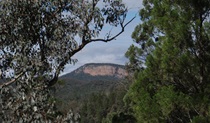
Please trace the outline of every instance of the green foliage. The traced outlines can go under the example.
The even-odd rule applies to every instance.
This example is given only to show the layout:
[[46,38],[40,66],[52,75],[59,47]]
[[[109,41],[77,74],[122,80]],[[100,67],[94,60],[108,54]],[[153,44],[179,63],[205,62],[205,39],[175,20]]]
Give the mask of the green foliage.
[[[135,116],[139,122],[152,122],[150,123],[159,122],[209,122],[210,110],[209,111],[210,98],[209,98],[210,64],[209,60],[210,56],[209,23],[210,2],[207,0],[184,0],[186,1],[180,0],[175,1],[169,0],[165,0],[161,1],[157,0],[143,0],[144,8],[140,10],[140,14],[142,22],[136,28],[132,36],[139,45],[139,49],[134,50],[132,45],[127,54],[130,61],[129,66],[134,65],[132,51],[135,55],[137,50],[142,51],[135,58],[135,63],[138,63],[137,66],[145,66],[143,70],[138,71],[138,74],[134,78],[134,82],[126,96],[125,100],[126,104],[131,106]],[[142,57],[146,59],[142,61]]]
[[[97,41],[107,42],[114,39],[123,32],[125,27],[129,23],[123,24],[126,17],[127,10],[121,1],[102,1],[105,5],[101,10],[98,6],[99,0],[85,1],[77,0],[79,1],[63,0],[35,0],[31,1],[27,0],[16,1],[12,0],[0,0],[0,78],[8,80],[8,81],[0,85],[0,121],[7,122],[49,122],[53,121],[62,122],[70,122],[73,116],[70,112],[64,116],[56,116],[54,102],[49,101],[50,97],[49,87],[53,86],[57,82],[59,74],[63,70],[65,65],[69,63],[74,63],[77,61],[71,58],[71,57],[85,47],[89,43]],[[110,33],[104,40],[98,37],[105,24],[108,24],[112,26],[120,26],[122,30],[111,38]]]
[[62,85],[60,86],[65,85],[65,81],[61,80],[59,80],[57,81],[58,85]]
[[90,97],[83,101],[81,111],[80,109],[81,118],[81,122],[83,123],[87,122],[98,123],[108,123],[112,122],[113,123],[117,123],[121,121],[126,122],[131,121],[131,122],[136,120],[131,116],[130,115],[125,113],[125,109],[123,101],[123,98],[126,92],[122,87],[121,87],[112,91],[108,94],[103,93],[99,94],[93,93]]

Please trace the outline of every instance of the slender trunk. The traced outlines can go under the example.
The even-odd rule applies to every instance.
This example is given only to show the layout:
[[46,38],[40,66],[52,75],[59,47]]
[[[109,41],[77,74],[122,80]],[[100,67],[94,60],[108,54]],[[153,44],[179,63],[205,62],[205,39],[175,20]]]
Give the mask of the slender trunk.
[[205,62],[204,58],[205,56],[204,43],[202,35],[203,33],[203,28],[202,30],[203,26],[203,21],[202,14],[203,16],[202,12],[200,12],[199,17],[199,37],[198,41],[199,47],[199,63],[200,61],[199,70],[200,78],[199,82],[201,91],[202,92],[204,91],[203,87],[205,86],[205,79],[204,81],[205,77],[205,66],[204,62]]

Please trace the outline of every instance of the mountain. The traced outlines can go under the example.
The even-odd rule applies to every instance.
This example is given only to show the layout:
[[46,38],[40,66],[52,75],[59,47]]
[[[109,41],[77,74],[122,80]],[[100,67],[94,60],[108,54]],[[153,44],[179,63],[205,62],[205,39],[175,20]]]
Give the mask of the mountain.
[[55,88],[55,96],[61,100],[69,101],[70,100],[81,100],[87,97],[93,93],[108,93],[114,89],[116,89],[120,86],[122,86],[122,85],[125,80],[125,78],[128,74],[125,69],[125,66],[121,65],[106,63],[89,63],[91,64],[86,64],[73,71],[72,72],[62,76],[59,79],[61,84],[57,84]]
[[81,80],[85,80],[99,79],[105,78],[106,79],[123,79],[126,75],[127,77],[127,73],[124,66],[122,65],[113,64],[107,63],[90,63],[82,66],[70,73],[62,76],[59,78],[64,79],[73,78]]

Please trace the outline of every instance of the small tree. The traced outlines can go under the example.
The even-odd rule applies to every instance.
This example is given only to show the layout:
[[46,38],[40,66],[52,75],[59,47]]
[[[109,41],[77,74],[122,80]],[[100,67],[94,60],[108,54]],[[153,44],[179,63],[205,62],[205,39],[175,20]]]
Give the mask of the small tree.
[[[7,80],[0,87],[1,94],[0,97],[0,115],[3,121],[8,122],[48,122],[55,120],[59,122],[63,122],[73,117],[68,117],[64,118],[60,117],[56,117],[54,108],[54,101],[50,100],[49,91],[49,87],[55,84],[61,71],[63,70],[66,64],[75,62],[71,57],[82,49],[88,44],[92,42],[102,41],[103,42],[108,42],[113,40],[123,32],[125,28],[134,18],[125,23],[125,21],[127,10],[124,4],[119,1],[102,0],[100,3],[99,0],[79,0],[75,1],[69,0],[18,0],[20,1],[12,0],[1,0],[0,3],[0,71],[2,79]],[[121,28],[120,32],[113,36],[108,33],[107,37],[103,39],[98,37],[105,24]],[[106,4],[103,8],[99,8],[99,3]]]

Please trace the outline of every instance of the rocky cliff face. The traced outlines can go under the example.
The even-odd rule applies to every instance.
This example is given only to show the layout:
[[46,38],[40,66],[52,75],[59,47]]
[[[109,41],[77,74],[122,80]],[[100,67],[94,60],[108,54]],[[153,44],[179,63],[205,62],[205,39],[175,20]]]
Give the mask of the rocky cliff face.
[[91,63],[93,64],[87,64],[83,66],[76,70],[75,69],[75,74],[83,73],[86,74],[93,76],[114,76],[118,78],[123,78],[127,76],[128,74],[126,70],[125,71],[124,66],[120,65],[112,64],[97,64]]

